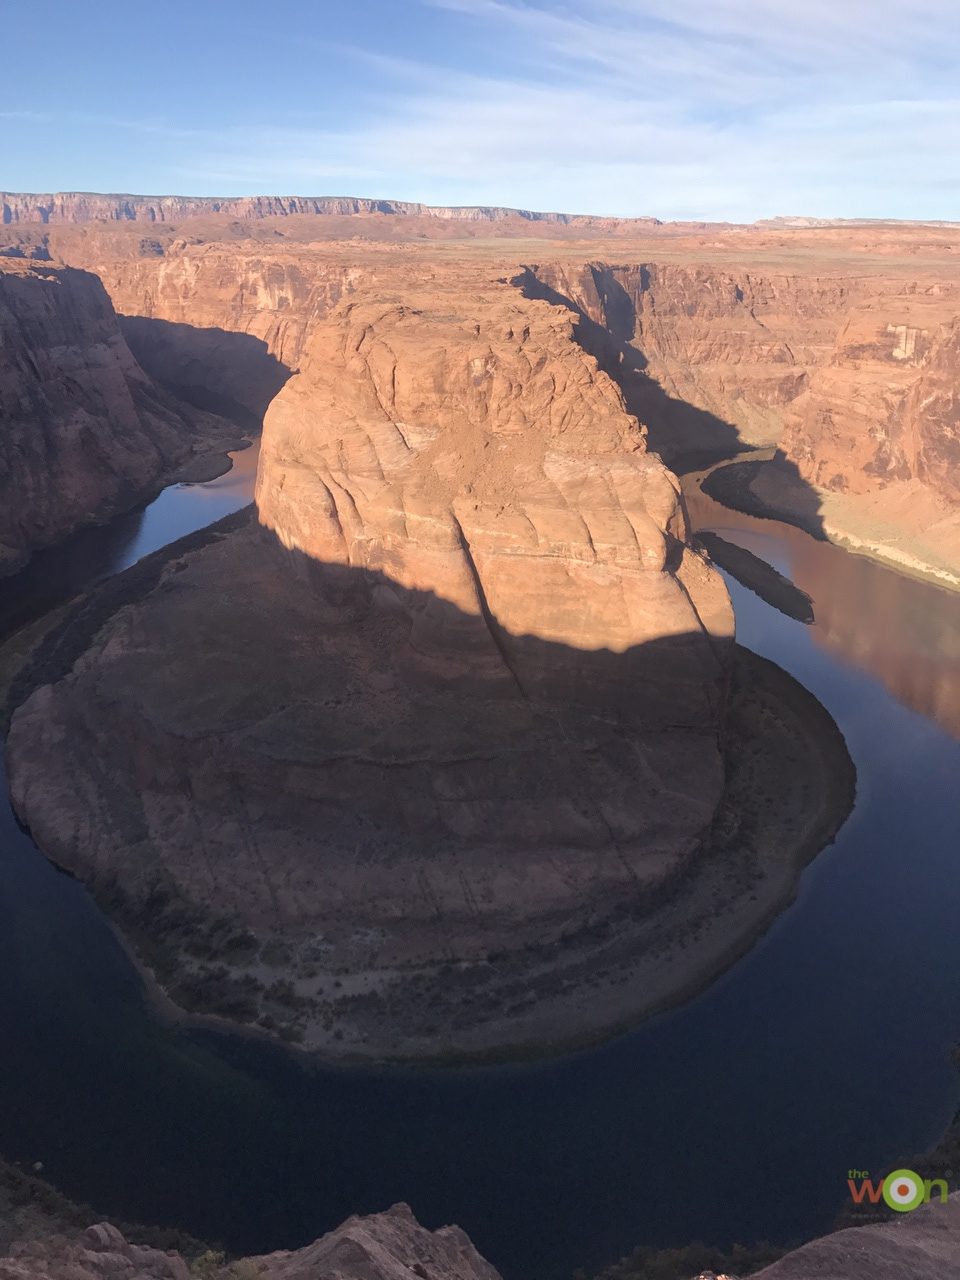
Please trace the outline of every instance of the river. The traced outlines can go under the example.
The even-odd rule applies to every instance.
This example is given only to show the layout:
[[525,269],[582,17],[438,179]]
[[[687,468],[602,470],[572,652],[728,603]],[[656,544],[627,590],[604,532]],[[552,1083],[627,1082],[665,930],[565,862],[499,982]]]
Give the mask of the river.
[[[428,1227],[457,1221],[510,1280],[565,1280],[575,1267],[595,1268],[643,1244],[802,1239],[828,1228],[845,1199],[847,1168],[875,1169],[934,1144],[957,1109],[960,1087],[949,1053],[960,1037],[960,743],[960,597],[903,577],[774,522],[751,520],[691,495],[695,519],[767,560],[811,594],[817,621],[810,627],[787,618],[729,577],[740,641],[789,670],[827,705],[846,737],[858,770],[858,803],[837,840],[806,869],[797,901],[742,960],[700,997],[598,1048],[543,1063],[466,1069],[338,1068],[319,1066],[250,1038],[165,1024],[151,1010],[136,971],[81,885],[47,864],[0,799],[0,1153],[25,1163],[40,1161],[55,1186],[116,1218],[177,1225],[243,1253],[301,1245],[353,1214],[406,1200]],[[254,450],[219,482],[168,489],[149,508],[38,557],[25,573],[0,585],[7,630],[140,556],[243,505],[252,497]]]

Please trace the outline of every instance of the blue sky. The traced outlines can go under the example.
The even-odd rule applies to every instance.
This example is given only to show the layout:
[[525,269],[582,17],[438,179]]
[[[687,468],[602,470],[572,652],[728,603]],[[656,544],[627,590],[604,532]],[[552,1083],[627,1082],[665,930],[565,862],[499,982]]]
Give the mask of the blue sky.
[[744,220],[780,214],[960,218],[960,0],[439,0],[343,0],[339,4],[285,0],[0,0],[0,187],[7,190],[84,190],[203,194],[356,194],[451,204],[487,203],[605,214]]

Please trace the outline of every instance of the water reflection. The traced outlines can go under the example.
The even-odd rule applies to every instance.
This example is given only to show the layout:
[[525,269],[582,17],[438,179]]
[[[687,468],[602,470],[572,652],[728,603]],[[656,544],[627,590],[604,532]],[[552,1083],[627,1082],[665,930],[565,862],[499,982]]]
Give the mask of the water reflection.
[[209,483],[170,486],[148,505],[116,517],[105,525],[83,529],[61,543],[36,553],[22,572],[0,581],[0,637],[5,637],[75,595],[88,590],[103,579],[126,568],[148,554],[194,530],[205,527],[252,501],[259,453],[258,441],[248,449],[229,454],[234,464],[227,474]]
[[687,476],[682,482],[693,527],[710,529],[774,565],[813,599],[815,616],[814,641],[849,665],[874,674],[900,703],[930,718],[955,737],[960,738],[960,594],[907,577],[867,558],[814,539],[793,526],[762,520],[728,509],[701,492],[695,476]]

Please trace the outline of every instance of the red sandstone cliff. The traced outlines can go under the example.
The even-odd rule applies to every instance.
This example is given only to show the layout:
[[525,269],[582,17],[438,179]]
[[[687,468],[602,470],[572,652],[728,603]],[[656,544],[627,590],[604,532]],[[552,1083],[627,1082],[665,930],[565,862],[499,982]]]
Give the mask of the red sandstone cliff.
[[194,453],[208,451],[215,441],[227,442],[228,424],[186,408],[153,384],[130,353],[102,283],[90,273],[0,260],[0,565],[15,566],[31,550],[59,539],[80,525],[99,520],[131,506],[160,487],[164,478]]
[[[624,654],[652,639],[683,635],[698,650],[706,634],[730,635],[733,623],[725,590],[684,547],[686,528],[675,479],[647,449],[643,432],[625,412],[619,390],[573,340],[570,314],[540,302],[527,302],[508,284],[453,271],[416,284],[384,279],[358,292],[311,329],[299,370],[270,407],[265,425],[257,495],[261,521],[285,543],[324,563],[384,571],[401,587],[431,590],[469,616],[493,615],[509,646],[525,635],[583,650]],[[688,719],[678,650],[678,687],[661,685],[667,719]],[[699,686],[710,651],[707,645],[686,679]],[[517,675],[524,686],[548,678],[539,667]],[[702,687],[693,696],[692,719],[703,724]],[[629,683],[628,662],[620,663],[620,678]]]
[[[799,866],[830,837],[850,804],[849,758],[823,710],[775,668],[745,670],[733,651],[731,605],[718,573],[689,546],[677,482],[652,452],[615,383],[575,339],[571,311],[525,295],[489,268],[369,263],[323,276],[320,292],[265,263],[240,278],[224,272],[207,314],[298,343],[298,368],[269,405],[256,494],[262,527],[240,525],[145,576],[134,574],[92,634],[78,616],[36,669],[43,685],[15,712],[7,745],[12,795],[41,847],[110,901],[147,956],[161,955],[163,985],[180,1004],[283,1030],[326,1052],[400,1057],[568,1041],[661,1006],[731,960],[793,891]],[[200,251],[170,264],[178,306],[192,270],[221,272],[222,254]],[[784,780],[778,761],[797,760]]]

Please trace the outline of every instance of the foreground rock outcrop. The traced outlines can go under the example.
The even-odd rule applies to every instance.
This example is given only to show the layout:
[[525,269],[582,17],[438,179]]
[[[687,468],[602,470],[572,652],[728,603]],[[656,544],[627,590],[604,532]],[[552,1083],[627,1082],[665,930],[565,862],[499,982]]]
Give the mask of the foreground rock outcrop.
[[730,602],[717,571],[689,546],[677,482],[650,453],[616,386],[574,340],[571,316],[492,277],[454,271],[411,286],[398,277],[359,288],[311,332],[297,373],[267,413],[258,486],[259,526],[248,517],[115,581],[45,642],[24,682],[7,744],[13,800],[44,851],[86,881],[127,930],[178,1005],[260,1025],[328,1052],[380,1056],[468,1054],[556,1045],[598,1034],[691,992],[741,952],[793,893],[799,868],[833,833],[852,802],[852,770],[842,741],[821,707],[780,671],[734,650]]
[[[121,334],[111,303],[98,278],[86,272],[31,265],[0,260],[0,573],[16,568],[32,550],[58,540],[80,525],[101,520],[156,492],[178,467],[214,449],[225,450],[237,431],[224,421],[185,406],[155,385],[137,364]],[[227,464],[222,462],[206,469],[214,475]]]
[[846,1229],[810,1242],[757,1274],[757,1280],[911,1280],[946,1280],[956,1274],[960,1248],[960,1195],[953,1194],[946,1204],[931,1203],[888,1223]]
[[[102,1222],[80,1232],[58,1233],[16,1241],[0,1257],[0,1280],[186,1280],[199,1273],[211,1280],[426,1280],[499,1280],[499,1274],[476,1250],[466,1235],[456,1226],[429,1231],[419,1225],[407,1205],[399,1204],[382,1213],[352,1218],[312,1244],[300,1249],[226,1262],[211,1252],[189,1264],[180,1253],[130,1243],[116,1227]],[[928,1205],[891,1223],[846,1229],[813,1241],[753,1275],[756,1280],[947,1280],[956,1274],[956,1260],[960,1253],[960,1196],[953,1195],[946,1205]]]
[[499,1280],[497,1271],[481,1257],[463,1231],[452,1225],[431,1232],[419,1225],[407,1205],[399,1204],[380,1214],[351,1218],[309,1246],[295,1251],[273,1253],[228,1264],[214,1253],[206,1253],[191,1266],[179,1253],[130,1243],[116,1227],[102,1222],[74,1235],[59,1234],[15,1243],[0,1261],[0,1280],[187,1280],[198,1273],[212,1280],[394,1280]]

